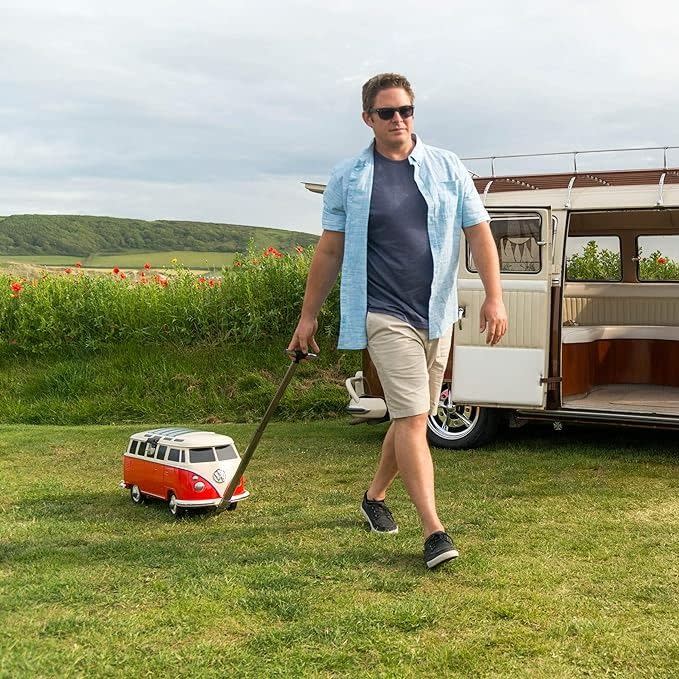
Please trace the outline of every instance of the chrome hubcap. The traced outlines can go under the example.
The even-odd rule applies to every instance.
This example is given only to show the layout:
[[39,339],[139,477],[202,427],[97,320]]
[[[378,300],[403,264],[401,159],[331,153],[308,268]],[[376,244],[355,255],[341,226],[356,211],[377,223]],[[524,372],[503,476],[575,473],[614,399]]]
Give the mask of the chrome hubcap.
[[459,439],[468,435],[473,428],[477,425],[480,412],[479,407],[467,405],[457,405],[452,402],[448,386],[444,385],[436,414],[428,417],[428,425],[431,431],[441,438],[451,440]]

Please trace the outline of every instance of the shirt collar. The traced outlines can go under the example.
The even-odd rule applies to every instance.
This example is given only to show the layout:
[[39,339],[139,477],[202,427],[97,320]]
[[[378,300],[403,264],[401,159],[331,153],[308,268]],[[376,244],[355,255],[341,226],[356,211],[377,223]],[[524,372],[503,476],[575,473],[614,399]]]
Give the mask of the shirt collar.
[[[408,158],[410,159],[419,165],[423,161],[424,153],[424,144],[416,134],[412,134],[412,139],[414,140],[415,144]],[[375,143],[373,138],[373,141],[361,153],[359,157],[364,163],[373,158],[374,148]]]
[[411,136],[415,142],[413,149],[409,157],[410,158],[419,165],[422,162],[424,154],[424,144],[415,133]]

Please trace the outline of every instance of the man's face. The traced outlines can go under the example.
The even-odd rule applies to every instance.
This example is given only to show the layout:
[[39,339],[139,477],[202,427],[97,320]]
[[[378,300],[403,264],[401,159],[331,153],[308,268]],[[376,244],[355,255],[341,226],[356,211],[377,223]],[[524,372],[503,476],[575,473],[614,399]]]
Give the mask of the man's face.
[[[398,148],[410,143],[414,125],[414,116],[403,119],[397,111],[390,120],[382,120],[377,113],[362,113],[364,122],[373,129],[377,145],[389,148]],[[400,88],[390,88],[379,91],[372,106],[372,109],[392,107],[396,108],[411,105],[412,101],[404,89]]]

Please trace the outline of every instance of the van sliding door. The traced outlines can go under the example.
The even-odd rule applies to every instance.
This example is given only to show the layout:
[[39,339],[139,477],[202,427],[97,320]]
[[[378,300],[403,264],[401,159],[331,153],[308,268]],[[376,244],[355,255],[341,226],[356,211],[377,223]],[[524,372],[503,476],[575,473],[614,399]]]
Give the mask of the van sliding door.
[[494,208],[488,210],[491,217],[491,228],[500,260],[503,295],[509,322],[507,334],[496,346],[485,345],[485,334],[479,332],[480,310],[485,297],[483,286],[477,272],[468,245],[463,242],[458,275],[458,302],[460,317],[453,334],[452,398],[455,403],[487,406],[544,408],[546,403],[550,322],[551,210],[546,208]]

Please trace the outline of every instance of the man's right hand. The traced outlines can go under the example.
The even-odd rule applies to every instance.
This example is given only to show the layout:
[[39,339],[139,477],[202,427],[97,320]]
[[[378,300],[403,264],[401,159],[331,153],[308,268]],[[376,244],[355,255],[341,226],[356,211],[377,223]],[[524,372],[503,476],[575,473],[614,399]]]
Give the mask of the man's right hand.
[[315,334],[318,327],[318,323],[316,319],[309,320],[301,318],[294,332],[290,343],[287,349],[293,351],[298,349],[307,354],[311,348],[312,352],[317,354],[320,350],[315,340]]

